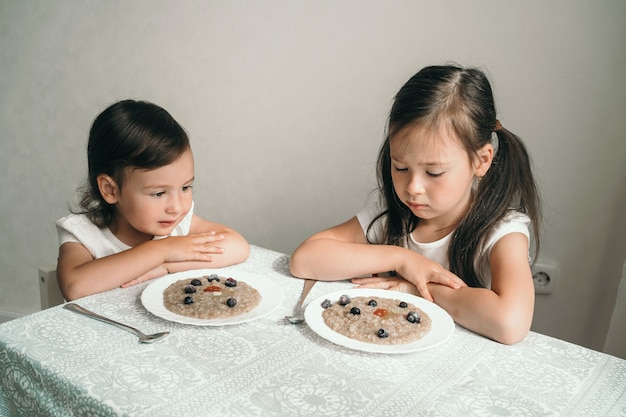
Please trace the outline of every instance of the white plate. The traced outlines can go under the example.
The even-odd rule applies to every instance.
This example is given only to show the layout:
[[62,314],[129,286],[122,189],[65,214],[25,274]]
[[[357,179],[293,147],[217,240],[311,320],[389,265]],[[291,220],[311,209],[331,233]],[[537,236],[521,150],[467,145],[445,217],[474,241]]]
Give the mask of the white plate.
[[[356,350],[379,353],[408,353],[432,348],[446,341],[452,334],[455,328],[454,322],[448,313],[437,305],[422,298],[406,293],[387,290],[354,288],[335,291],[320,297],[310,302],[305,311],[305,319],[310,328],[320,336],[336,344]],[[399,299],[413,304],[429,315],[432,320],[432,326],[430,332],[422,338],[410,343],[395,345],[381,345],[355,340],[334,331],[326,325],[322,316],[323,309],[320,304],[326,299],[336,302],[342,294],[348,294],[351,298],[358,297],[373,297]]]
[[[141,297],[141,302],[150,313],[167,320],[184,324],[203,326],[214,326],[233,325],[257,319],[270,313],[282,303],[282,290],[272,281],[262,276],[246,272],[215,269],[203,269],[201,270],[190,270],[165,276],[156,280],[143,290]],[[258,306],[246,313],[236,316],[227,318],[203,319],[188,317],[173,313],[163,305],[163,293],[171,284],[182,279],[200,277],[214,273],[221,276],[231,276],[236,280],[245,282],[259,291],[262,298]]]

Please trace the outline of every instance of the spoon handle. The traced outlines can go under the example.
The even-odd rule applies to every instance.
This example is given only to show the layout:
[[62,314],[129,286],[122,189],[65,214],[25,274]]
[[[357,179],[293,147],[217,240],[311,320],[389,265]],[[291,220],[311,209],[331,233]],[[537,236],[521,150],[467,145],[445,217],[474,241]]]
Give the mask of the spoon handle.
[[106,323],[110,324],[119,328],[130,331],[141,337],[143,333],[136,329],[132,327],[122,323],[116,321],[93,312],[77,304],[73,303],[68,303],[63,306],[63,308],[86,316],[100,321]]
[[302,292],[294,310],[294,315],[300,315],[301,313],[303,304],[308,294],[316,282],[316,280],[312,279],[305,279],[305,280]]

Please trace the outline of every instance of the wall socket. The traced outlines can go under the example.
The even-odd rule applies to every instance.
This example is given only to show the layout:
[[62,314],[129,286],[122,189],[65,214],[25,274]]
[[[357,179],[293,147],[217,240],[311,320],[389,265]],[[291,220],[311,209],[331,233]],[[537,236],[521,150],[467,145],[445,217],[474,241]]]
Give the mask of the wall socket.
[[536,294],[551,294],[555,288],[558,275],[558,266],[552,263],[544,262],[536,262],[531,268],[534,286]]

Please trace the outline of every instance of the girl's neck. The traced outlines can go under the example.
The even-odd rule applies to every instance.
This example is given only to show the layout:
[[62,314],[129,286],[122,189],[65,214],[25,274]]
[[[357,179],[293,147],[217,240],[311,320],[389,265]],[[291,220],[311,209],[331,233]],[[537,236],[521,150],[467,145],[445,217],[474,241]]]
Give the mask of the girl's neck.
[[427,221],[421,219],[417,226],[411,234],[414,240],[421,243],[431,243],[440,240],[455,230],[458,224],[448,225],[450,226],[441,227],[434,225],[429,225]]
[[131,247],[134,247],[140,244],[153,239],[154,235],[150,235],[140,232],[132,227],[131,225],[124,221],[119,221],[119,219],[115,219],[109,227],[110,231],[114,234],[113,235],[125,244]]
[[431,243],[439,240],[453,232],[459,225],[468,212],[471,206],[474,197],[472,192],[467,202],[462,209],[456,213],[452,213],[433,219],[420,219],[415,229],[413,230],[412,235],[415,240],[422,243]]

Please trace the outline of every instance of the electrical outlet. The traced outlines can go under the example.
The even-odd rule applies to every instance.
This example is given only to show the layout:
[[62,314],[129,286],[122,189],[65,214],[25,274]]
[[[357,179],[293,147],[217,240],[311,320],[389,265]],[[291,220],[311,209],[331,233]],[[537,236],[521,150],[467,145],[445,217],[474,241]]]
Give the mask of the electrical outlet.
[[555,288],[558,275],[558,266],[550,263],[538,262],[531,267],[534,286],[536,294],[551,294]]

